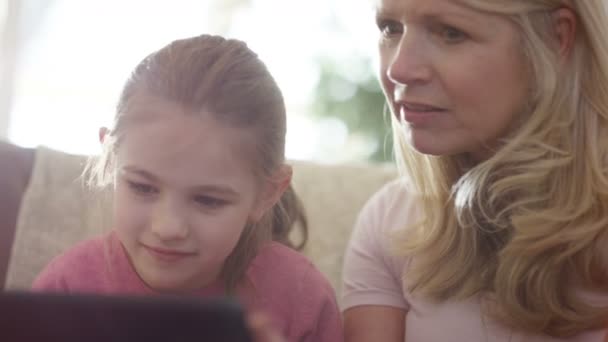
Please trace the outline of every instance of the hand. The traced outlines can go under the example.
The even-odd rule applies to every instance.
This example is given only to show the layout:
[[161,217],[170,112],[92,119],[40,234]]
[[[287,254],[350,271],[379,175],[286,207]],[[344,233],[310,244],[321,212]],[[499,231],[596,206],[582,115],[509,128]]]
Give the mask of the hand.
[[286,342],[286,340],[275,328],[272,324],[271,319],[267,315],[257,312],[248,315],[247,322],[252,334],[253,342]]

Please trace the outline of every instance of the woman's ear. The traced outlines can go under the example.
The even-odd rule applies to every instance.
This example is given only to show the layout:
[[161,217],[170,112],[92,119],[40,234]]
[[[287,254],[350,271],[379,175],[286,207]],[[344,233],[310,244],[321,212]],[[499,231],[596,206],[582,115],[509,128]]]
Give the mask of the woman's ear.
[[562,62],[568,59],[575,42],[577,27],[577,17],[575,13],[571,8],[565,7],[561,7],[553,11],[552,17],[554,33],[556,35],[559,46],[559,55]]
[[99,130],[98,135],[99,133],[98,139],[99,137],[99,141],[102,145],[104,142],[104,140],[109,131],[110,130],[106,127],[100,127]]
[[287,190],[291,183],[293,171],[291,166],[284,164],[269,178],[265,179],[257,198],[256,202],[250,216],[250,221],[255,222],[259,221],[267,211],[280,201],[282,195]]

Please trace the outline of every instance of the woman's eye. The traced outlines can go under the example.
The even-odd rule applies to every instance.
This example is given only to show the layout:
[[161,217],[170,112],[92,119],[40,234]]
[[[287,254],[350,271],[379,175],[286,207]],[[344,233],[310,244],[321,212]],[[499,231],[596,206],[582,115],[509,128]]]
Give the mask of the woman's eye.
[[143,183],[128,181],[129,188],[135,192],[136,193],[142,195],[150,195],[155,194],[159,191],[156,188],[150,185]]
[[453,27],[449,26],[443,26],[439,28],[438,33],[443,41],[450,44],[454,44],[459,43],[467,39],[468,35],[462,31]]
[[194,199],[196,203],[208,208],[218,208],[223,206],[228,203],[224,200],[208,196],[196,196]]
[[400,22],[392,20],[378,19],[377,22],[378,29],[380,30],[381,35],[385,37],[389,37],[393,36],[400,35],[403,33],[403,26]]

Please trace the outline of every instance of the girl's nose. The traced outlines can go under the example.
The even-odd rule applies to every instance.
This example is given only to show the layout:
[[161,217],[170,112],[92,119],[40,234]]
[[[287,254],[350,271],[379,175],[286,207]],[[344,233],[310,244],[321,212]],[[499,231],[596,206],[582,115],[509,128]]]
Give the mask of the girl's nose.
[[189,235],[189,230],[185,214],[179,203],[173,203],[169,199],[161,202],[157,208],[151,224],[151,230],[160,240],[167,241],[185,239]]

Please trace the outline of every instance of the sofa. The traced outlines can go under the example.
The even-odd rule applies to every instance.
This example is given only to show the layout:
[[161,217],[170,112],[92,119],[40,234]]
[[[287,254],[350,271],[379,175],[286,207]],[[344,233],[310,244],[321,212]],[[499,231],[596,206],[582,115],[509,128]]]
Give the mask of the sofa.
[[[110,207],[112,199],[109,192],[95,192],[84,185],[80,176],[88,157],[70,154],[43,147],[28,149],[0,141],[0,282],[5,284],[4,289],[27,289],[35,277],[51,259],[76,242],[102,233],[111,227]],[[309,228],[308,241],[302,252],[325,274],[333,286],[339,299],[341,271],[344,252],[357,214],[369,197],[383,185],[398,176],[393,165],[367,164],[349,164],[329,165],[306,161],[289,161],[294,170],[293,185],[306,210]]]

